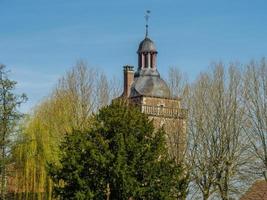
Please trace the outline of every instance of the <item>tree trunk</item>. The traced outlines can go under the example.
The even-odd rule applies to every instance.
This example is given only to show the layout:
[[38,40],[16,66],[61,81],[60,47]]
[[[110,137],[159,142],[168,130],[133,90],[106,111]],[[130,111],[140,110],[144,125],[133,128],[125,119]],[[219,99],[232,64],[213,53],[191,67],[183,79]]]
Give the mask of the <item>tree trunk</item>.
[[[5,147],[3,144],[2,149],[2,160],[1,175],[1,200],[5,200],[5,194],[6,190],[5,192],[6,186],[6,173],[5,158]],[[2,142],[4,143],[4,139]]]
[[209,196],[209,193],[203,193],[203,200],[208,200]]
[[208,200],[208,197],[210,196],[206,195],[204,197],[203,195],[203,200]]

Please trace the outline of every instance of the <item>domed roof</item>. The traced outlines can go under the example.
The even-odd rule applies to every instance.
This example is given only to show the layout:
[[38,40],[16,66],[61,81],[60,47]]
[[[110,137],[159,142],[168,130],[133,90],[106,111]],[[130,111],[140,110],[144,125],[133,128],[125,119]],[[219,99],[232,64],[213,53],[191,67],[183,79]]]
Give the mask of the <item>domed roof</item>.
[[135,76],[135,79],[131,87],[131,92],[130,97],[141,96],[139,95],[146,96],[156,97],[165,98],[170,98],[170,91],[166,83],[163,79],[161,79],[159,74],[157,71],[157,70],[153,72],[149,69],[145,70],[140,70],[143,71],[139,73],[138,76]]
[[138,53],[143,52],[157,52],[156,49],[154,42],[149,38],[148,37],[144,37],[146,38],[139,44]]

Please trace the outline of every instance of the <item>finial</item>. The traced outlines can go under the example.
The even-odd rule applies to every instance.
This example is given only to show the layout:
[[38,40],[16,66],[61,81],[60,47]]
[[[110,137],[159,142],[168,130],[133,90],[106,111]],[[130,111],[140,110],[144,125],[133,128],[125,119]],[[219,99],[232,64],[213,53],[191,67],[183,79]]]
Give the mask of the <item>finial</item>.
[[145,15],[146,25],[146,33],[145,37],[149,36],[148,35],[148,22],[150,15],[149,17],[150,11],[151,10],[147,10]]

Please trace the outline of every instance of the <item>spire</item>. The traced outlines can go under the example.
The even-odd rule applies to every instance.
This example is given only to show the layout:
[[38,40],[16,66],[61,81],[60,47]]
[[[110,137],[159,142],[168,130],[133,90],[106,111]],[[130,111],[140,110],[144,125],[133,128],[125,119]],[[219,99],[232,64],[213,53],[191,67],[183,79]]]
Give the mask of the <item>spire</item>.
[[154,42],[150,39],[148,37],[148,23],[150,11],[151,10],[147,10],[145,14],[146,26],[145,25],[146,29],[145,38],[140,42],[139,47],[137,52],[138,54],[138,71],[145,69],[145,70],[148,69],[153,71],[157,71],[156,68],[156,59],[157,51]]
[[147,10],[145,15],[146,25],[146,34],[145,36],[147,39],[148,35],[148,23],[149,19],[150,15],[149,17],[150,11],[151,10]]

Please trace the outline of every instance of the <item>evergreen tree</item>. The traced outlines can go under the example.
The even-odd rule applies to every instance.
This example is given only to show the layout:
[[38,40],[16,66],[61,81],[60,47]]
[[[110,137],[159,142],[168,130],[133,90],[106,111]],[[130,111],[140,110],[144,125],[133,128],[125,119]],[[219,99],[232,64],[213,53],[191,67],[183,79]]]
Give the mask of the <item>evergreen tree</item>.
[[111,105],[101,109],[94,119],[94,124],[93,128],[87,131],[74,131],[70,134],[66,135],[65,139],[61,146],[61,166],[57,166],[50,164],[49,169],[51,177],[56,184],[55,189],[55,193],[62,199],[77,199],[81,200],[90,199],[114,199],[118,200],[123,199],[176,199],[180,196],[185,196],[187,181],[181,178],[182,168],[168,157],[164,136],[165,132],[162,130],[154,131],[153,124],[146,115],[140,112],[138,108],[124,103],[120,101],[115,101]]

